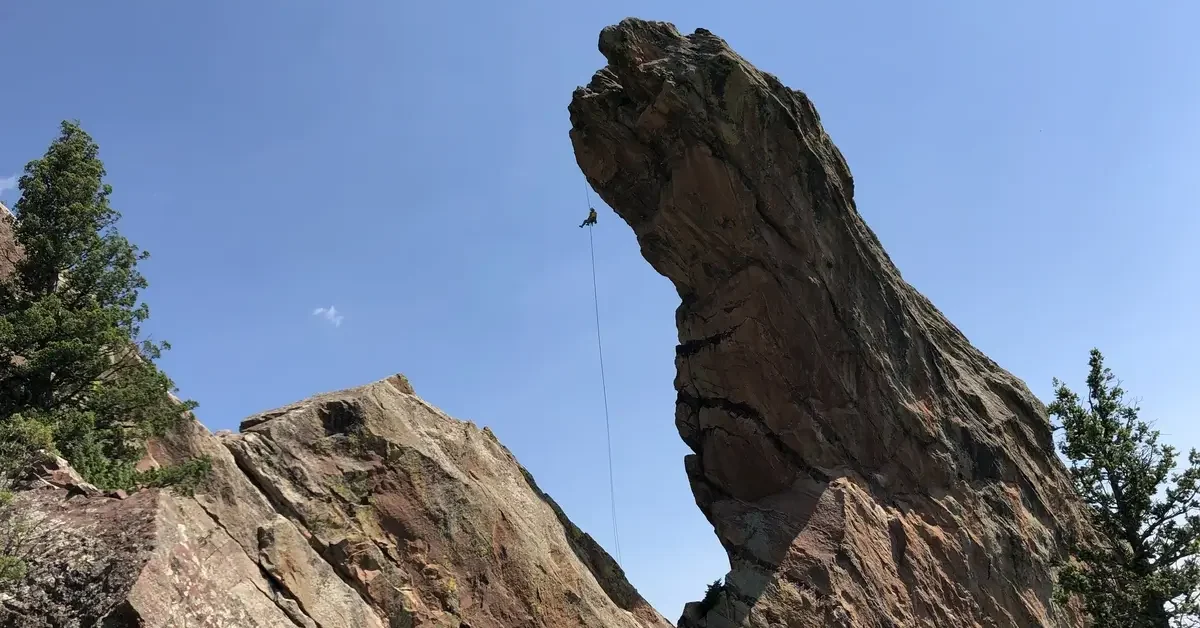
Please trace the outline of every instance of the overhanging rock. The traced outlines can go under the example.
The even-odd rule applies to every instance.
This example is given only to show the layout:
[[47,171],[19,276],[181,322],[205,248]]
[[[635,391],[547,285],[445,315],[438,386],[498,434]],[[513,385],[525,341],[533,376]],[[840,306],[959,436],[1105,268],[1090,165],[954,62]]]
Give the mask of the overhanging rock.
[[708,30],[683,37],[671,24],[630,19],[604,29],[598,45],[609,62],[571,100],[572,140],[579,165],[600,196],[632,227],[648,262],[679,291],[676,427],[694,453],[684,461],[697,503],[714,528],[732,563],[725,590],[714,605],[689,604],[680,625],[718,627],[937,626],[1078,626],[1078,613],[1052,604],[1052,565],[1063,556],[1066,541],[1086,533],[1082,510],[1054,453],[1046,411],[1024,384],[978,351],[928,300],[905,282],[854,207],[852,174],[806,95],[759,71]]

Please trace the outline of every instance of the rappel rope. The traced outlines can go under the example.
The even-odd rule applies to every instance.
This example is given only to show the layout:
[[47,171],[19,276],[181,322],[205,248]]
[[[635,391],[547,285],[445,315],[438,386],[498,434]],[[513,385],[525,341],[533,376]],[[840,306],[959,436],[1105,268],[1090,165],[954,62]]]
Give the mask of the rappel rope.
[[[607,395],[598,300],[598,289],[596,275],[595,252],[593,232],[593,225],[589,225],[588,229],[591,258],[596,331],[604,407],[607,447],[608,470],[610,489],[610,505],[614,540],[618,563],[621,563],[621,551],[618,531],[612,451],[611,426]],[[589,212],[592,208],[588,185],[585,180],[585,195]]]

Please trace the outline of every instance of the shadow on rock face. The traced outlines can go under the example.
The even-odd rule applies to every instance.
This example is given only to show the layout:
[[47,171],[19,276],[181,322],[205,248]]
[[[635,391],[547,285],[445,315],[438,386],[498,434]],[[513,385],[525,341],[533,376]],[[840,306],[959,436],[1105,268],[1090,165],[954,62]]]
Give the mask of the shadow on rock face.
[[716,600],[687,607],[680,626],[1079,626],[1079,614],[1052,603],[1053,565],[1064,556],[1064,540],[1087,533],[1081,508],[1056,457],[1045,410],[1024,384],[979,352],[928,300],[905,282],[855,208],[851,173],[808,98],[754,67],[708,30],[683,37],[671,24],[630,19],[604,29],[598,45],[609,63],[574,93],[569,108],[576,159],[594,189],[634,230],[646,261],[673,283],[680,297],[676,427],[693,453],[684,460],[695,498],[729,555],[731,569]]
[[43,522],[34,538],[30,574],[12,597],[0,590],[0,625],[22,627],[225,625],[243,627],[401,628],[406,626],[667,628],[671,624],[643,600],[611,558],[569,520],[489,431],[449,417],[415,395],[403,378],[391,378],[365,386],[318,396],[244,420],[242,434],[211,434],[195,420],[150,443],[144,468],[174,464],[197,455],[211,456],[213,472],[192,496],[152,488],[114,497],[83,485],[66,465],[48,465],[37,482],[17,497]]

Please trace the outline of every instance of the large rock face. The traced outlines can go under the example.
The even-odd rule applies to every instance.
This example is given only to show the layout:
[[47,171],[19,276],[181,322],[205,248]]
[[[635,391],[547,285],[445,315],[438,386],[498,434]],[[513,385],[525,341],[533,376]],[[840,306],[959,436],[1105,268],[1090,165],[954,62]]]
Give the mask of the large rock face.
[[21,251],[15,240],[13,232],[13,214],[4,204],[0,202],[0,277],[6,276],[12,272],[15,264],[21,256]]
[[930,302],[905,282],[854,207],[852,176],[807,97],[752,66],[705,29],[684,37],[670,24],[628,20],[603,30],[598,46],[609,62],[571,101],[572,139],[579,165],[601,197],[634,229],[646,259],[679,290],[676,427],[694,453],[684,460],[697,503],[714,528],[732,563],[724,592],[711,604],[689,604],[680,626],[828,627],[1081,626],[1077,612],[1052,604],[1052,563],[1062,555],[1065,540],[1087,532],[1063,468],[1055,457],[1046,411],[1024,384],[980,353]]
[[415,395],[404,378],[399,376],[360,388],[320,396],[244,420],[241,434],[212,434],[195,422],[152,444],[144,466],[165,465],[205,453],[213,458],[213,476],[193,497],[157,490],[102,494],[61,468],[46,470],[18,496],[34,521],[30,574],[17,590],[0,597],[0,625],[24,628],[104,626],[270,628],[388,628],[434,626],[452,628],[575,627],[664,628],[671,626],[630,587],[618,565],[588,536],[579,531],[488,430],[450,418]]

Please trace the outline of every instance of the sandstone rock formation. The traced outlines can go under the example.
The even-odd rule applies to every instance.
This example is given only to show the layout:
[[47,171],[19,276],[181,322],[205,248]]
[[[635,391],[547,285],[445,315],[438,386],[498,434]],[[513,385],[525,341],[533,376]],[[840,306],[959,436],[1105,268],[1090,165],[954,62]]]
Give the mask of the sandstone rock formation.
[[12,272],[15,264],[21,256],[21,252],[15,241],[13,231],[13,214],[4,204],[0,202],[0,276],[6,276]]
[[43,470],[18,496],[37,522],[29,575],[16,592],[0,596],[0,625],[23,628],[105,626],[266,628],[270,627],[345,628],[444,626],[449,628],[578,627],[664,628],[670,625],[637,594],[613,560],[587,535],[580,532],[488,430],[450,418],[418,397],[401,375],[363,387],[324,395],[244,420],[240,434],[211,434],[196,421],[152,444],[144,466],[165,465],[206,453],[213,458],[213,475],[192,497],[161,490],[101,493],[58,464]]
[[634,229],[645,258],[679,291],[676,427],[694,453],[684,461],[697,503],[714,528],[732,563],[724,591],[712,605],[690,604],[680,627],[1018,627],[1083,625],[1074,608],[1059,608],[1051,601],[1052,567],[1067,539],[1088,534],[1063,467],[1055,457],[1046,411],[1023,383],[980,353],[929,301],[905,282],[855,208],[851,173],[807,97],[755,68],[707,30],[684,37],[670,24],[628,20],[602,30],[598,45],[608,62],[570,102],[571,137],[579,165],[600,196]]

